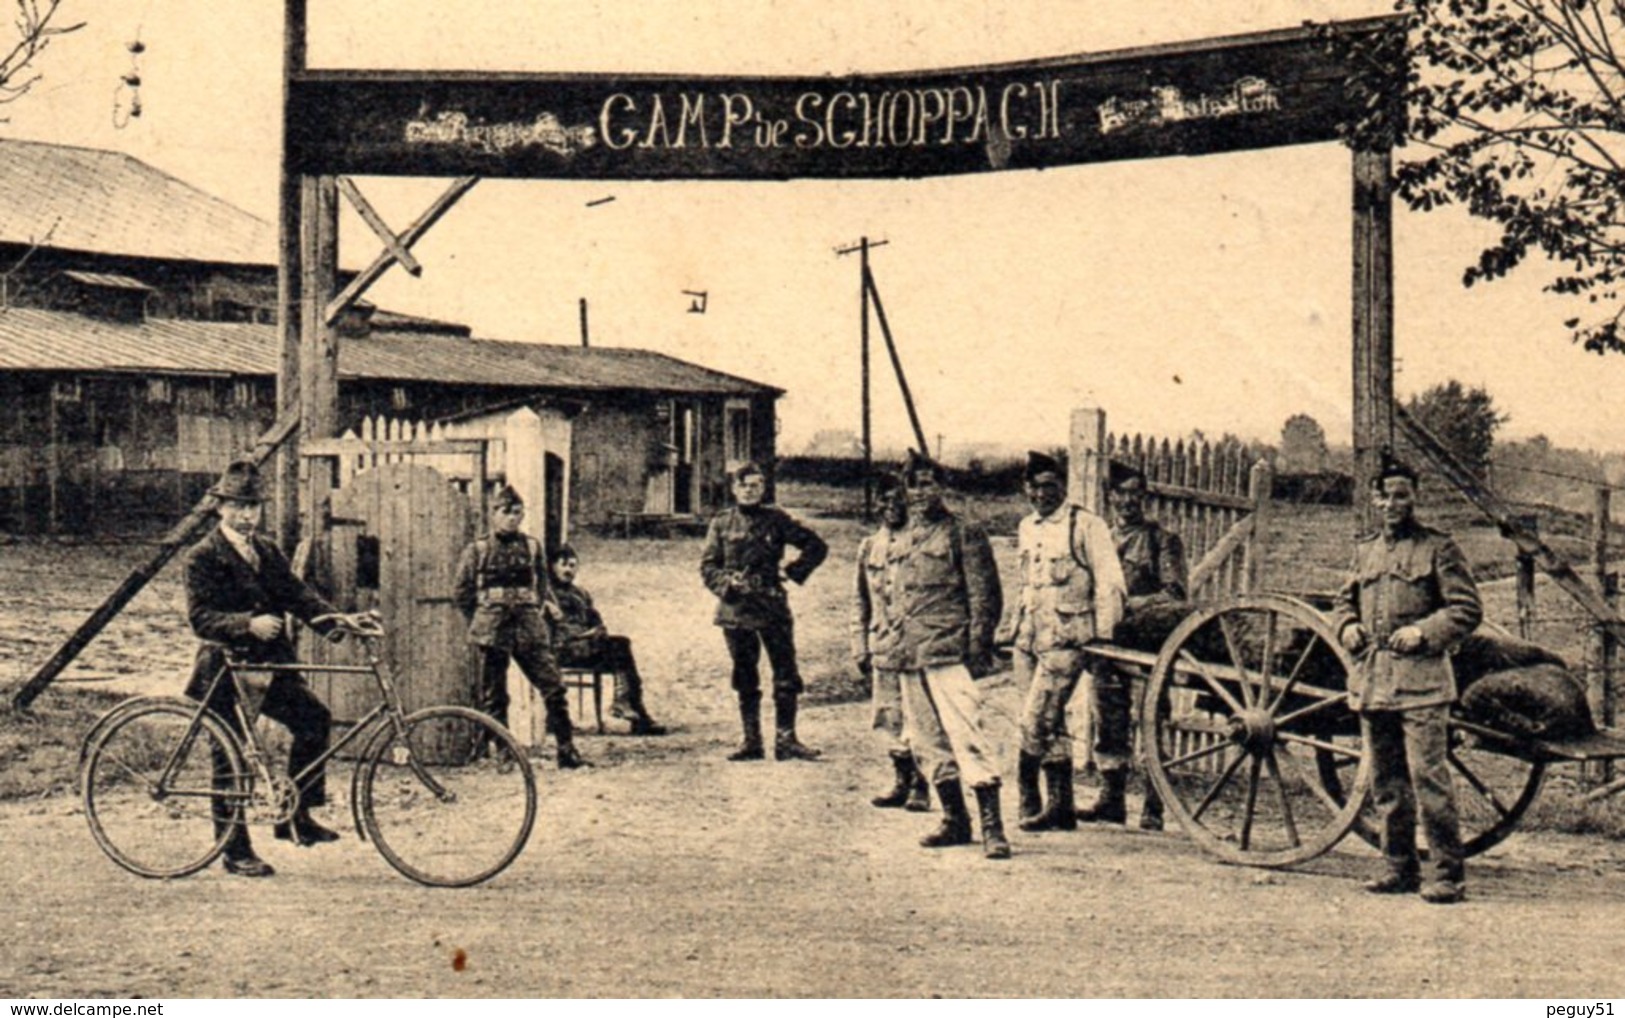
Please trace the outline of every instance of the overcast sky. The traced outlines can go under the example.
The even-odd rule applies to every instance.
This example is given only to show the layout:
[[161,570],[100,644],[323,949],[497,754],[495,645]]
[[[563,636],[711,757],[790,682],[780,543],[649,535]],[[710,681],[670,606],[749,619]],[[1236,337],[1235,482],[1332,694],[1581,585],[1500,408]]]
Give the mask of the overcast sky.
[[[859,426],[857,262],[832,250],[863,235],[886,240],[872,264],[928,433],[955,442],[1061,445],[1072,406],[1104,405],[1115,429],[1177,434],[1193,429],[1275,440],[1289,414],[1310,412],[1338,442],[1350,432],[1350,177],[1348,151],[1330,143],[1197,159],[1170,159],[900,182],[682,183],[483,182],[415,248],[425,276],[392,275],[370,295],[386,307],[468,322],[485,338],[577,343],[579,297],[588,298],[595,344],[650,348],[783,387],[781,451],[797,451],[816,430]],[[1305,19],[1382,14],[1387,2],[1270,2],[937,0],[931,4],[853,0],[730,0],[708,3],[311,0],[311,66],[806,74],[927,68],[1045,57],[1291,26]],[[65,0],[65,16],[91,24],[47,53],[38,92],[11,109],[5,135],[123,150],[268,219],[275,219],[281,4],[180,0]],[[1625,448],[1614,405],[1625,380],[1625,358],[1588,355],[1566,342],[1563,306],[1538,293],[1544,267],[1467,291],[1459,276],[1487,234],[1460,216],[1398,212],[1396,223],[1397,352],[1401,395],[1449,378],[1486,386],[1512,418],[1505,433],[1609,450]],[[362,187],[400,229],[444,186],[440,181],[367,180]],[[894,388],[877,359],[876,441],[903,444],[910,433]],[[114,94],[140,33],[143,116],[115,128]],[[368,262],[376,246],[356,218],[342,225],[346,262]],[[689,314],[685,288],[710,292],[707,314]]]

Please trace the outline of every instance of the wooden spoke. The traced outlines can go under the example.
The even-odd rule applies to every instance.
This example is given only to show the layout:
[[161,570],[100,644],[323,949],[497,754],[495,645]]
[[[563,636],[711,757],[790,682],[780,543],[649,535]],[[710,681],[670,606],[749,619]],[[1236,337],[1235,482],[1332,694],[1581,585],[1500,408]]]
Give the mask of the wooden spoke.
[[1207,666],[1192,655],[1188,650],[1180,649],[1179,657],[1187,662],[1189,666],[1228,707],[1234,713],[1242,713],[1244,709],[1213,675],[1207,670]]
[[1274,720],[1277,728],[1285,727],[1291,723],[1317,712],[1335,706],[1346,705],[1348,694],[1342,693],[1306,706]]
[[1447,756],[1451,764],[1478,793],[1486,801],[1503,817],[1510,815],[1511,810],[1492,789],[1487,786],[1454,752],[1449,752]]
[[1244,663],[1242,655],[1238,647],[1229,614],[1220,614],[1217,618],[1232,664],[1239,676],[1243,700],[1248,707],[1255,706],[1255,701],[1251,678]]
[[1361,758],[1361,750],[1294,733],[1277,731],[1277,738],[1289,742],[1301,744],[1319,750],[1344,757],[1356,762]]
[[1255,756],[1251,761],[1243,821],[1239,841],[1242,852],[1248,851],[1251,847],[1251,836],[1255,815],[1258,789],[1263,762]]
[[1318,637],[1312,637],[1290,672],[1285,682],[1277,695],[1268,707],[1268,711],[1271,715],[1283,704],[1298,682],[1303,667],[1307,662],[1315,647]]
[[1276,786],[1279,806],[1281,811],[1283,824],[1292,847],[1297,847],[1302,843],[1297,830],[1294,815],[1290,804],[1286,786],[1273,748],[1265,757],[1268,771]]
[[1258,706],[1268,706],[1271,702],[1271,674],[1273,667],[1278,616],[1273,612],[1268,612],[1266,628],[1259,673],[1260,685],[1255,701]]
[[1344,803],[1338,801],[1322,786],[1317,776],[1307,771],[1306,764],[1288,751],[1285,755],[1297,772],[1299,777],[1325,807],[1335,814],[1344,809]]
[[1171,770],[1184,765],[1216,754],[1232,747],[1234,744],[1228,741],[1219,741],[1211,745],[1195,750],[1178,757],[1167,760],[1163,765],[1165,770]]
[[1238,769],[1243,760],[1247,759],[1246,754],[1237,754],[1228,765],[1192,812],[1192,818],[1198,820],[1205,811],[1216,799],[1219,793]]

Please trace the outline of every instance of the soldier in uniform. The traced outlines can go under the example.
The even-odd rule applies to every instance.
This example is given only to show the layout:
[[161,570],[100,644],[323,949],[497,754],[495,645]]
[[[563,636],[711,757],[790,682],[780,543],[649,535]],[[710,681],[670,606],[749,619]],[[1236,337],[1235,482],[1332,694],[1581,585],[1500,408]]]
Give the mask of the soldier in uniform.
[[[1183,544],[1178,534],[1168,531],[1145,515],[1146,479],[1142,471],[1113,461],[1110,468],[1108,497],[1112,513],[1112,537],[1126,581],[1127,599],[1124,622],[1133,625],[1136,616],[1164,610],[1173,618],[1182,618],[1188,608],[1187,575]],[[1120,823],[1127,818],[1122,796],[1113,797],[1109,786],[1096,805],[1078,814],[1080,820]],[[1156,832],[1164,828],[1162,802],[1148,782],[1138,827]],[[1110,660],[1100,660],[1094,676],[1097,683],[1131,689],[1131,682]],[[1131,724],[1126,712],[1097,718],[1097,724],[1114,723]],[[1132,733],[1126,730],[1108,741],[1125,745],[1132,744]]]
[[[760,466],[747,462],[733,470],[732,487],[736,505],[711,520],[701,562],[702,581],[719,600],[714,622],[721,628],[732,662],[732,686],[737,694],[744,742],[728,759],[739,761],[764,759],[760,722],[761,682],[758,665],[764,647],[772,668],[776,730],[775,760],[814,760],[821,753],[799,742],[796,731],[798,699],[803,687],[797,663],[791,611],[783,578],[802,585],[827,555],[827,544],[815,533],[775,506],[764,505],[765,479]],[[786,547],[797,548],[798,556],[780,569]]]
[[[1449,767],[1447,715],[1457,691],[1447,652],[1476,628],[1483,616],[1480,599],[1463,554],[1449,535],[1420,524],[1414,517],[1417,473],[1385,452],[1370,492],[1381,517],[1380,531],[1359,541],[1350,578],[1337,595],[1333,623],[1343,646],[1359,660],[1351,680],[1350,706],[1360,713],[1363,738],[1373,761],[1373,797],[1387,873],[1365,885],[1371,893],[1419,893],[1427,903],[1449,904],[1464,898],[1464,859]],[[1422,882],[1416,840],[1418,812],[1430,851],[1428,880]]]
[[597,667],[610,671],[614,678],[614,694],[609,710],[612,717],[630,722],[630,734],[654,736],[666,734],[666,727],[654,721],[644,705],[642,680],[635,661],[630,638],[610,634],[588,591],[575,583],[580,563],[578,553],[566,543],[551,553],[552,593],[560,608],[561,617],[555,629],[559,663],[567,667]]
[[540,540],[518,530],[524,514],[523,500],[511,486],[504,486],[492,501],[490,534],[469,544],[459,560],[452,600],[469,622],[468,639],[482,650],[481,709],[506,726],[509,702],[505,680],[510,660],[517,662],[526,678],[541,694],[546,709],[547,727],[557,742],[557,764],[562,770],[590,765],[576,750],[566,694],[551,644],[550,624],[561,616],[550,591]]
[[958,519],[943,503],[940,470],[935,464],[911,451],[903,471],[908,517],[893,591],[897,632],[896,656],[905,722],[919,768],[934,783],[944,816],[938,828],[920,840],[924,848],[971,844],[971,820],[963,794],[962,779],[972,784],[978,805],[984,854],[989,859],[1008,859],[1012,852],[1002,824],[999,774],[980,718],[981,700],[973,679],[991,673],[993,637],[1002,608],[1002,593],[991,547],[983,531]]
[[[1034,511],[1019,524],[1018,543],[1022,589],[1012,627],[1016,671],[1029,682],[1022,720],[1018,773],[1022,830],[1075,830],[1072,750],[1065,712],[1086,665],[1085,645],[1108,638],[1122,615],[1125,584],[1109,528],[1102,518],[1067,499],[1059,462],[1044,454],[1030,451],[1025,471],[1026,492]],[[1129,686],[1117,672],[1103,669],[1091,686],[1097,723],[1095,753],[1105,779],[1104,806],[1109,809],[1113,796],[1120,811],[1130,748],[1128,740]],[[1039,773],[1043,773],[1050,801],[1045,805],[1039,791]]]
[[893,787],[870,801],[877,808],[903,808],[920,813],[929,809],[929,787],[914,758],[905,729],[901,696],[899,646],[901,626],[897,613],[899,568],[904,555],[904,529],[907,519],[907,502],[900,478],[889,474],[881,478],[881,527],[862,541],[858,549],[851,625],[852,656],[855,669],[871,681],[874,729],[884,733],[895,776]]
[[[229,653],[248,664],[288,664],[297,661],[285,616],[291,614],[323,634],[340,625],[369,631],[377,625],[367,616],[342,614],[294,574],[281,550],[258,534],[264,500],[258,471],[250,461],[233,462],[208,492],[218,500],[219,526],[190,550],[184,564],[188,622],[202,641],[185,695],[202,700]],[[287,727],[292,737],[287,773],[297,775],[326,750],[332,716],[298,672],[277,672],[266,687],[260,712]],[[318,773],[302,792],[292,821],[276,825],[275,836],[304,846],[336,840],[340,835],[314,821],[309,810],[326,802],[324,774]],[[229,825],[232,829],[223,854],[223,866],[232,874],[253,877],[272,876],[274,869],[255,855],[247,828],[216,803],[216,832]],[[241,736],[236,710],[237,690],[230,680],[217,683],[206,704]]]

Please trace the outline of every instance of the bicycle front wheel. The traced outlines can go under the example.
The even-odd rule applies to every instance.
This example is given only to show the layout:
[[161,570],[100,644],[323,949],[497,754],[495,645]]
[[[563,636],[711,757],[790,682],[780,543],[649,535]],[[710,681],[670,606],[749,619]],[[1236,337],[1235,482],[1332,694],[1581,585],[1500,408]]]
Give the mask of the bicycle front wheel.
[[209,865],[222,851],[240,817],[249,782],[237,740],[212,713],[197,717],[198,705],[187,701],[154,698],[120,707],[98,724],[84,759],[81,787],[87,820],[96,842],[113,861],[132,873],[148,878],[174,878],[189,875]]
[[523,850],[535,822],[536,798],[534,771],[511,733],[488,716],[467,708],[443,706],[416,712],[405,719],[404,732],[387,731],[375,740],[359,782],[360,815],[365,833],[392,866],[410,879],[429,886],[460,887],[481,883],[504,870]]

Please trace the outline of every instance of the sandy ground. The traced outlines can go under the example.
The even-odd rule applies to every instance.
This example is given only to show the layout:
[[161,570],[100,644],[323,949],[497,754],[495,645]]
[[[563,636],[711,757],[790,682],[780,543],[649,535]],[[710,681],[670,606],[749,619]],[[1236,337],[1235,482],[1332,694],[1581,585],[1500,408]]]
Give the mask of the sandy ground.
[[[0,945],[0,996],[918,996],[939,995],[1192,996],[1610,996],[1625,973],[1613,928],[1625,884],[1625,848],[1600,838],[1521,833],[1471,865],[1471,900],[1450,909],[1363,894],[1358,885],[1378,861],[1354,838],[1318,861],[1282,873],[1219,865],[1181,836],[1112,828],[1014,837],[1015,859],[988,863],[977,848],[925,851],[914,842],[937,818],[870,808],[889,772],[860,703],[829,703],[843,639],[840,616],[855,528],[831,525],[839,544],[831,566],[797,596],[811,690],[802,735],[828,752],[820,764],[728,763],[723,758],[737,738],[721,640],[709,624],[710,603],[696,579],[676,597],[649,587],[651,566],[690,573],[697,542],[588,542],[584,576],[616,626],[636,636],[653,711],[675,731],[662,739],[587,735],[580,742],[597,767],[567,774],[542,766],[540,819],[528,849],[500,878],[473,890],[428,890],[404,880],[349,831],[339,844],[306,850],[259,837],[279,875],[261,882],[226,876],[218,867],[176,882],[143,881],[115,867],[93,844],[77,801],[67,794],[0,805],[6,933]],[[1,550],[0,624],[19,675],[76,621],[133,556],[111,549],[52,554],[15,545]],[[173,690],[190,649],[176,617],[173,578],[168,572],[88,654],[79,674],[121,674],[121,687]],[[986,682],[989,727],[1006,761],[1012,761],[1016,692],[1005,677]],[[342,802],[327,820],[348,823]]]

